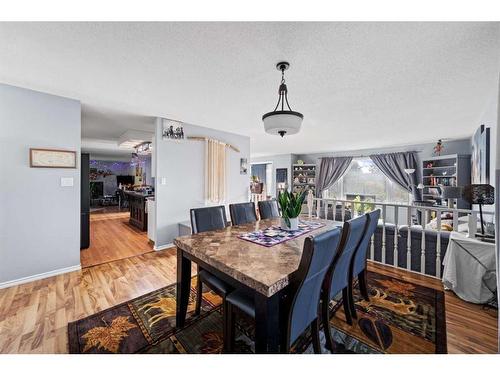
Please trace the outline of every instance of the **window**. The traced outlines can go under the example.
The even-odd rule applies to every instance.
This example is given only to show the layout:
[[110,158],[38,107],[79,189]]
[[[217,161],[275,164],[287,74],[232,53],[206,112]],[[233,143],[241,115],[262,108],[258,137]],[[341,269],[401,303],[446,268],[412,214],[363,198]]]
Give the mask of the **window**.
[[385,176],[370,158],[357,158],[352,161],[348,170],[340,180],[327,190],[323,192],[325,198],[354,200],[358,195],[362,201],[372,201],[383,202],[400,203],[409,204],[410,194],[405,190]]

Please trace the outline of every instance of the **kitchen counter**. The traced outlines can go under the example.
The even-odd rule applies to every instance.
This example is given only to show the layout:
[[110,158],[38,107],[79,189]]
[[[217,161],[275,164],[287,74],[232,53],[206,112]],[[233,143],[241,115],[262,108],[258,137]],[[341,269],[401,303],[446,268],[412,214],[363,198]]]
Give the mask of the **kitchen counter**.
[[147,199],[154,198],[154,194],[150,193],[137,192],[133,191],[125,191],[124,193],[128,196],[130,212],[130,216],[129,223],[133,226],[143,231],[147,231],[148,227],[148,218],[146,205]]

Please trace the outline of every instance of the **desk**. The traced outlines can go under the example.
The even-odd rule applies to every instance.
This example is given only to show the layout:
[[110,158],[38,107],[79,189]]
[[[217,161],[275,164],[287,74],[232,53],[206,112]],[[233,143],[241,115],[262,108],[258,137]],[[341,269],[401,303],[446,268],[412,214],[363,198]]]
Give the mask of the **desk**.
[[485,303],[493,297],[496,287],[495,244],[483,242],[478,240],[469,238],[462,234],[455,232],[451,232],[446,254],[443,262],[444,268],[442,280],[445,287],[452,290],[461,298],[466,301],[479,304]]
[[279,301],[283,291],[288,285],[290,275],[297,270],[301,259],[304,241],[307,236],[318,234],[342,225],[344,223],[315,219],[325,224],[325,226],[283,243],[270,247],[266,247],[237,238],[241,234],[262,229],[275,225],[279,225],[279,219],[268,219],[245,225],[228,227],[222,230],[213,231],[175,238],[174,243],[177,247],[177,283],[176,324],[178,328],[184,326],[190,290],[191,274],[191,262],[194,262],[236,288],[240,288],[250,292],[255,296],[256,320],[255,348],[257,353],[278,352],[280,339],[280,326]]

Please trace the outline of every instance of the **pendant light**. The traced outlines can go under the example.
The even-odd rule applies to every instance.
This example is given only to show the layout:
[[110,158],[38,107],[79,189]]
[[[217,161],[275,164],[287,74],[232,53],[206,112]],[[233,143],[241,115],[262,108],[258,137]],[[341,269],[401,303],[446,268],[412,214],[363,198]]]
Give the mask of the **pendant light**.
[[[284,73],[291,65],[287,62],[281,62],[276,65],[277,69],[281,71],[282,75],[281,83],[279,87],[279,95],[278,102],[274,110],[263,115],[262,118],[266,132],[273,135],[280,135],[281,137],[298,133],[300,130],[303,118],[303,114],[293,111],[290,107],[287,96],[287,87],[285,83]],[[285,108],[285,102],[287,109]]]

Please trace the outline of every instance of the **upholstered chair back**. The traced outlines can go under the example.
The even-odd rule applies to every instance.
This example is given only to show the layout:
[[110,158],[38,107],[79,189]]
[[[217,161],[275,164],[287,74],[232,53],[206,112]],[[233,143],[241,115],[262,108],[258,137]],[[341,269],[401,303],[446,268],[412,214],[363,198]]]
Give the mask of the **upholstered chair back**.
[[194,234],[207,231],[222,229],[227,226],[227,222],[225,210],[225,206],[215,206],[213,207],[205,207],[193,209],[190,210],[190,215],[193,235]]
[[290,346],[300,335],[318,316],[318,311],[321,289],[325,275],[331,267],[333,260],[340,242],[341,234],[340,228],[336,228],[313,237],[306,237],[303,252],[300,264],[294,280],[292,280],[291,286],[296,285],[295,294],[290,311],[289,324],[289,334]]
[[252,202],[244,202],[246,203],[230,204],[229,207],[232,225],[239,225],[256,222],[257,218],[255,210],[255,204]]
[[378,209],[365,214],[367,217],[366,229],[359,245],[355,252],[353,259],[353,275],[356,276],[357,275],[366,268],[367,253],[370,246],[372,236],[377,228],[378,221],[380,217],[380,209]]
[[367,220],[367,216],[365,215],[360,216],[345,222],[343,227],[340,247],[334,260],[334,265],[331,271],[330,278],[331,282],[330,287],[330,299],[332,299],[342,290],[347,287],[349,280],[349,269],[352,258],[363,236]]
[[280,215],[277,202],[276,200],[269,200],[265,201],[259,201],[258,204],[259,211],[260,217],[262,220],[266,219],[270,219],[279,217]]

